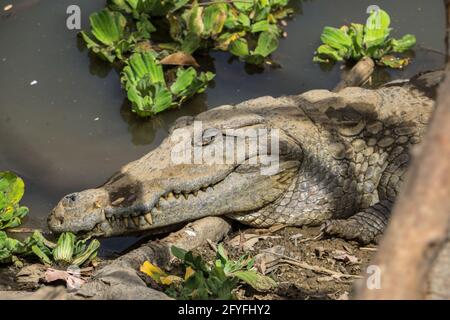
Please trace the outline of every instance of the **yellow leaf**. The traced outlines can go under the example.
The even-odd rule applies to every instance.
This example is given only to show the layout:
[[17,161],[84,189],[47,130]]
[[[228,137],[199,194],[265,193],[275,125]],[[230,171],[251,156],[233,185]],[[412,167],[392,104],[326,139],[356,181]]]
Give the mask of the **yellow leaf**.
[[145,261],[141,267],[140,266],[140,271],[146,274],[159,283],[161,283],[161,277],[163,277],[167,276],[166,273],[157,266],[152,264],[148,261]]
[[195,272],[190,266],[186,268],[186,270],[184,278],[185,281],[192,276]]

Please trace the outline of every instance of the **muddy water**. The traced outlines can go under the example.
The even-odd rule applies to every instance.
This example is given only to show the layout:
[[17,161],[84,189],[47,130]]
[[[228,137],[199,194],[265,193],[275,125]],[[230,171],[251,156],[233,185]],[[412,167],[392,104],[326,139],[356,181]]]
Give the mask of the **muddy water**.
[[[291,1],[296,13],[287,28],[288,37],[282,41],[274,58],[283,67],[259,72],[248,68],[225,53],[214,53],[208,61],[211,69],[217,73],[214,85],[179,110],[167,112],[150,120],[138,120],[131,114],[120,86],[117,72],[98,60],[92,58],[77,38],[77,32],[66,28],[66,7],[77,2],[82,11],[82,28],[88,28],[88,14],[103,7],[106,0],[33,0],[1,1],[0,19],[0,170],[13,170],[24,178],[28,190],[22,203],[30,207],[31,213],[24,226],[45,228],[47,213],[64,194],[100,185],[122,165],[141,156],[157,146],[166,135],[170,124],[181,115],[193,115],[221,104],[233,103],[262,95],[279,95],[299,93],[314,88],[331,88],[339,81],[340,67],[323,68],[311,62],[313,51],[319,44],[320,32],[325,25],[338,26],[353,21],[365,21],[367,5],[376,4],[387,10],[391,15],[396,36],[411,32],[417,36],[418,42],[413,63],[404,71],[379,71],[376,76],[382,80],[405,78],[419,72],[442,67],[444,46],[444,9],[442,0],[408,0],[398,1],[335,0]],[[121,250],[133,242],[135,238],[105,240],[105,250]],[[11,14],[3,13],[3,7],[10,3],[15,6]]]

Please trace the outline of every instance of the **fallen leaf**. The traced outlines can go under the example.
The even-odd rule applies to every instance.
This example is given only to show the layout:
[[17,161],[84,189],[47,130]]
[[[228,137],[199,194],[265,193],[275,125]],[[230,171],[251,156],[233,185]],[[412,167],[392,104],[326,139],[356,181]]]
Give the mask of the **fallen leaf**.
[[81,275],[70,271],[51,269],[53,268],[48,268],[45,273],[44,280],[46,283],[50,283],[59,280],[65,281],[68,289],[70,290],[79,289],[86,281],[79,276]]
[[173,65],[190,66],[199,67],[199,65],[193,56],[184,52],[180,51],[169,55],[164,58],[160,61],[161,64],[166,65]]

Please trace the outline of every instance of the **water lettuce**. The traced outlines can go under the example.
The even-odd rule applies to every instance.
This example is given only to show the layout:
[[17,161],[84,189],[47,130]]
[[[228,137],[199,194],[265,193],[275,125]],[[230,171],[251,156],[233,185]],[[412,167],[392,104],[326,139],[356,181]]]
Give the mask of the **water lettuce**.
[[80,32],[88,48],[101,58],[122,68],[121,82],[132,105],[133,112],[142,117],[152,116],[174,106],[178,106],[193,95],[203,92],[215,75],[210,72],[199,72],[197,63],[187,68],[182,64],[160,64],[161,60],[176,53],[193,55],[200,50],[220,50],[229,52],[241,60],[251,64],[263,65],[278,47],[281,30],[278,22],[292,13],[292,9],[287,8],[288,0],[243,0],[200,2],[196,0],[108,0],[106,8],[90,16],[91,33]]
[[390,28],[391,20],[387,12],[380,9],[371,13],[365,25],[355,23],[339,28],[325,27],[321,36],[322,45],[316,51],[314,61],[325,63],[339,61],[357,61],[365,57],[369,57],[373,59],[380,65],[392,68],[403,68],[409,63],[409,59],[395,56],[392,54],[399,53],[403,53],[413,48],[416,43],[416,39],[414,35],[407,34],[400,39],[391,38],[390,35],[392,28]]
[[18,205],[23,196],[25,188],[23,180],[12,172],[0,172],[0,230],[19,226],[22,220],[29,212],[28,208]]

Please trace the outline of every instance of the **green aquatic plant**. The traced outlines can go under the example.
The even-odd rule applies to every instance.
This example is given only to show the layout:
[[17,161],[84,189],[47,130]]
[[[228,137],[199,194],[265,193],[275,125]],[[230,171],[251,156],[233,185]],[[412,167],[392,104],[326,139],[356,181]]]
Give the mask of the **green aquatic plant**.
[[121,80],[124,87],[126,89],[128,98],[132,104],[132,111],[141,116],[151,116],[163,111],[175,105],[179,105],[185,100],[197,93],[204,91],[208,83],[215,76],[209,72],[204,72],[198,73],[192,66],[186,69],[182,67],[178,68],[176,72],[176,78],[172,85],[168,87],[163,70],[163,67],[159,60],[157,52],[146,52],[144,53],[136,53],[131,56],[123,70]]
[[171,247],[172,254],[180,260],[184,270],[184,277],[169,275],[159,268],[147,261],[141,266],[140,270],[152,278],[157,284],[166,286],[165,292],[170,296],[177,299],[187,300],[202,299],[215,299],[228,300],[235,299],[235,291],[240,281],[246,283],[258,291],[266,291],[276,287],[276,282],[267,276],[260,274],[254,267],[254,260],[246,255],[241,256],[237,261],[230,259],[223,246],[220,243],[217,248],[217,252],[215,260],[210,264],[204,261],[202,257],[193,254],[192,251],[188,251],[174,246]]
[[19,226],[23,218],[29,213],[28,207],[20,206],[19,203],[24,194],[25,188],[23,180],[15,174],[11,172],[0,172],[0,230]]
[[20,258],[36,256],[44,265],[75,265],[80,266],[84,264],[89,264],[97,255],[100,244],[98,240],[94,239],[87,245],[88,238],[78,240],[74,234],[70,233],[65,233],[61,234],[56,244],[46,239],[39,231],[35,231],[32,235],[26,238],[23,242],[9,237],[4,231],[0,231],[0,263],[20,262]]
[[103,10],[92,14],[89,19],[91,24],[92,34],[95,38],[95,40],[84,31],[80,33],[86,43],[87,47],[100,57],[105,60],[112,62],[117,58],[122,59],[125,52],[129,50],[131,44],[126,37],[125,39],[127,19],[120,13],[105,9]]
[[375,60],[376,63],[383,66],[400,69],[408,65],[410,59],[395,56],[392,54],[403,53],[413,48],[416,43],[415,36],[408,34],[399,39],[395,39],[389,36],[393,28],[390,28],[391,20],[387,12],[380,9],[372,11],[365,25],[354,23],[339,28],[325,27],[321,36],[322,45],[317,50],[314,59],[315,62],[327,63],[338,61],[358,61],[365,57],[369,57]]
[[[217,50],[226,51],[248,63],[261,66],[270,59],[270,55],[277,49],[282,31],[280,21],[292,13],[292,9],[287,7],[289,0],[247,0],[213,1],[203,2],[195,0],[109,0],[106,8],[90,15],[91,35],[83,31],[80,33],[87,46],[92,52],[110,63],[121,62],[115,65],[122,69],[121,82],[127,92],[127,96],[132,104],[132,110],[138,115],[144,117],[152,116],[169,108],[179,106],[187,99],[198,93],[203,92],[215,75],[210,72],[200,72],[195,69],[200,67],[192,56],[201,50]],[[175,54],[182,54],[192,57],[193,63],[187,65],[183,62],[162,63],[164,59]],[[151,69],[140,69],[141,65]]]

